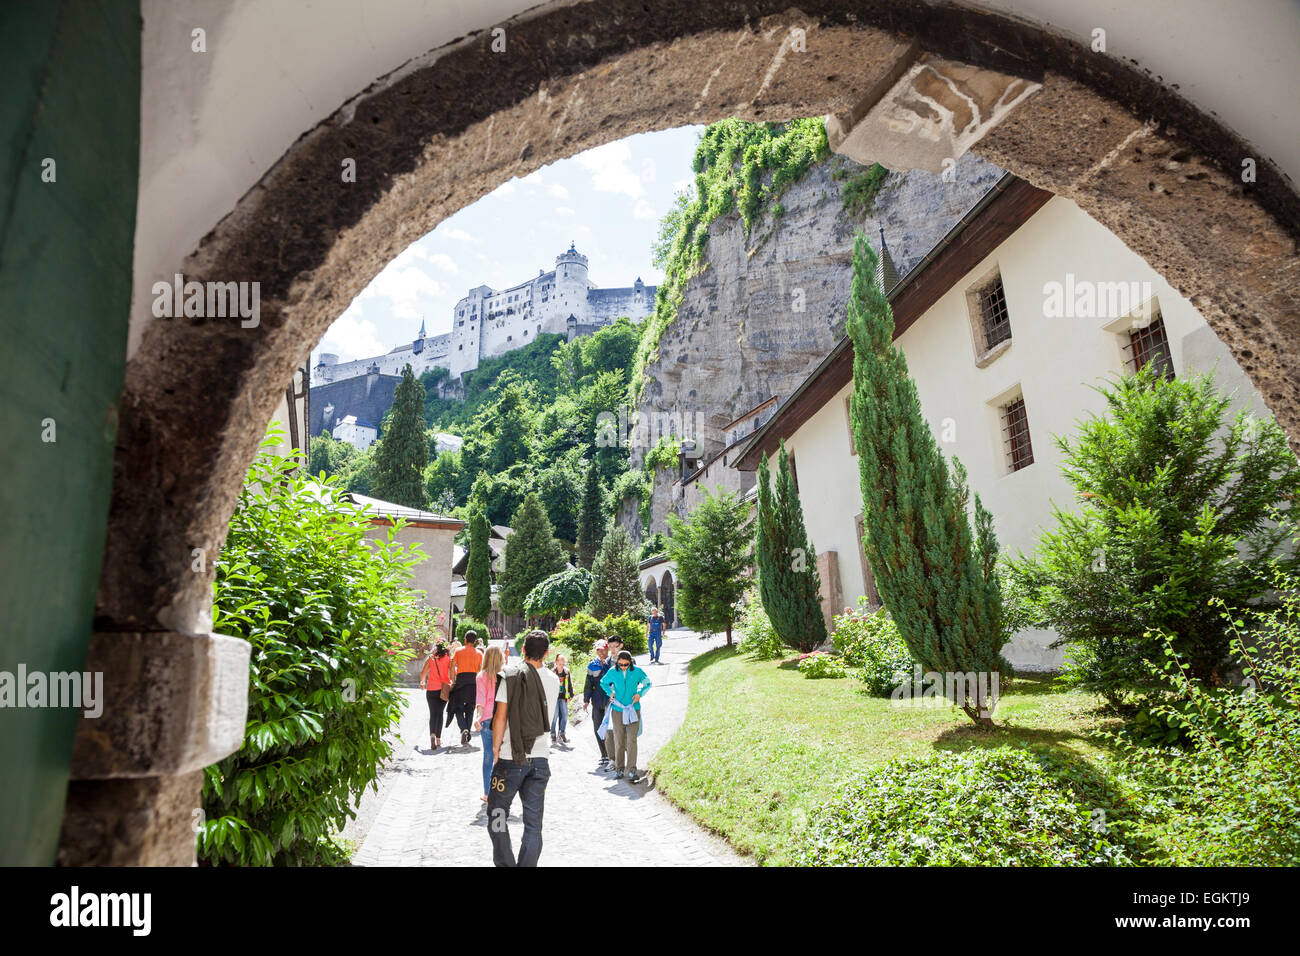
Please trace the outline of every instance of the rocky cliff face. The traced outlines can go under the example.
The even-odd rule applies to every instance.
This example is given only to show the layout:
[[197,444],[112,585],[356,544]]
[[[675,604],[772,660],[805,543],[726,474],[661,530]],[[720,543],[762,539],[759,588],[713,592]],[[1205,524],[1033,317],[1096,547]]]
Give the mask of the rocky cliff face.
[[[866,168],[836,155],[815,166],[756,221],[748,235],[738,213],[719,219],[710,225],[706,268],[689,282],[675,320],[661,336],[658,358],[646,368],[646,386],[637,410],[642,421],[677,419],[704,424],[698,439],[706,458],[723,447],[722,427],[775,394],[784,401],[843,335],[852,272],[851,259],[854,236],[863,230],[878,251],[881,228],[900,277],[919,261],[1000,177],[1003,171],[969,153],[956,164],[952,183],[921,171],[889,175],[868,214],[853,216],[844,207],[841,190],[848,178],[864,173]],[[672,499],[657,480],[650,531],[660,530]],[[636,447],[632,457],[638,464],[649,448]]]

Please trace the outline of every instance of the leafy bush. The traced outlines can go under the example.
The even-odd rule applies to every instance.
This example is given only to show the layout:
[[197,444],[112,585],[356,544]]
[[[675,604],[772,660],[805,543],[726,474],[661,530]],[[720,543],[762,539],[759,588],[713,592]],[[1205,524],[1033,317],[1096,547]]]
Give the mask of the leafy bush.
[[645,621],[626,615],[615,616],[611,615],[605,617],[601,623],[607,638],[613,634],[618,634],[623,640],[624,648],[633,654],[643,654],[648,652],[648,644],[647,625]]
[[898,687],[908,683],[912,678],[914,661],[895,623],[884,608],[872,609],[863,597],[857,610],[845,608],[845,613],[834,617],[833,644],[849,665],[860,669],[858,677],[872,695],[887,697]]
[[644,561],[652,557],[663,555],[667,552],[667,536],[660,532],[656,532],[641,544],[639,552],[639,561]]
[[634,654],[644,653],[649,649],[645,623],[629,616],[607,616],[601,621],[586,612],[580,612],[572,617],[559,622],[551,633],[553,643],[561,644],[589,658],[595,642],[617,634],[623,639],[625,648]]
[[530,591],[524,601],[524,615],[529,618],[545,615],[562,613],[571,608],[584,606],[587,602],[592,580],[591,572],[583,568],[571,568],[557,573],[545,579]]
[[370,521],[361,508],[345,502],[334,478],[319,485],[295,472],[298,460],[273,455],[274,437],[267,440],[249,472],[216,567],[214,629],[249,641],[252,646],[247,724],[242,749],[206,769],[202,797],[205,819],[198,834],[198,854],[205,863],[245,865],[314,865],[340,863],[343,850],[330,836],[353,815],[352,805],[393,751],[385,736],[402,714],[403,700],[397,684],[412,653],[400,646],[413,620],[415,596],[407,587],[410,566],[423,558],[388,539],[369,540]]
[[862,173],[849,179],[842,188],[842,200],[844,209],[852,216],[864,216],[870,213],[874,207],[875,200],[890,172],[877,162]]
[[807,842],[797,856],[803,865],[872,866],[915,866],[920,865],[1057,866],[1124,865],[1132,862],[1132,855],[1114,828],[1094,826],[1092,809],[1069,784],[1045,769],[1042,759],[1023,749],[1000,748],[895,760],[872,769],[848,787],[843,797],[820,807],[810,817]]
[[570,618],[559,621],[551,633],[553,643],[563,644],[579,652],[589,655],[595,642],[606,637],[606,633],[600,621],[585,612],[579,612]]
[[1147,664],[1164,658],[1163,633],[1197,679],[1220,682],[1228,656],[1227,627],[1210,603],[1220,599],[1231,613],[1248,607],[1268,591],[1269,562],[1276,557],[1295,571],[1298,559],[1286,547],[1286,530],[1273,518],[1300,494],[1300,468],[1283,432],[1272,419],[1255,419],[1243,413],[1229,421],[1230,395],[1217,391],[1210,376],[1166,380],[1154,362],[1102,392],[1108,415],[1087,420],[1074,440],[1057,439],[1081,511],[1055,509],[1056,528],[1043,534],[1035,556],[1009,562],[1036,624],[1058,631],[1085,686],[1103,693],[1114,707],[1132,707],[1132,687],[1148,681]]
[[747,652],[753,653],[760,660],[770,660],[779,659],[785,655],[786,648],[769,619],[756,593],[751,590],[748,601],[741,612],[738,626],[742,634],[742,647]]
[[1233,655],[1245,663],[1243,685],[1233,694],[1206,688],[1192,677],[1187,663],[1173,651],[1174,638],[1164,635],[1168,655],[1160,672],[1175,698],[1152,706],[1154,719],[1176,720],[1180,736],[1189,740],[1187,748],[1146,748],[1122,739],[1121,767],[1149,796],[1148,812],[1135,822],[1133,832],[1154,844],[1153,861],[1161,864],[1208,866],[1253,865],[1296,866],[1300,859],[1300,701],[1300,576],[1278,570],[1274,581],[1281,607],[1229,614],[1221,603]]
[[490,633],[488,626],[466,615],[456,617],[455,639],[463,644],[468,640],[468,636],[472,633],[478,637],[480,644],[489,639]]
[[818,679],[825,678],[843,678],[848,676],[848,671],[843,659],[838,656],[822,652],[814,652],[801,658],[798,665],[799,672],[808,678]]

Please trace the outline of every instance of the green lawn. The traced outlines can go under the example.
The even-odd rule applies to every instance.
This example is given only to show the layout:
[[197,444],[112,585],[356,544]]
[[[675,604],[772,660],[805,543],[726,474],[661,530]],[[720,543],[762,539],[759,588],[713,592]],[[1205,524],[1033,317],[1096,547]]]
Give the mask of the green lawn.
[[703,825],[725,836],[735,848],[769,864],[785,864],[813,807],[838,796],[844,783],[872,765],[898,757],[1022,743],[1053,751],[1080,776],[1087,777],[1095,759],[1109,748],[1098,732],[1116,729],[1118,722],[1100,714],[1098,696],[1063,688],[1046,678],[1020,679],[1004,692],[995,715],[997,730],[979,732],[963,713],[949,706],[938,709],[907,707],[867,695],[855,679],[807,679],[796,670],[793,662],[760,662],[733,649],[720,648],[691,662],[690,700],[684,725],[652,763],[658,789]]

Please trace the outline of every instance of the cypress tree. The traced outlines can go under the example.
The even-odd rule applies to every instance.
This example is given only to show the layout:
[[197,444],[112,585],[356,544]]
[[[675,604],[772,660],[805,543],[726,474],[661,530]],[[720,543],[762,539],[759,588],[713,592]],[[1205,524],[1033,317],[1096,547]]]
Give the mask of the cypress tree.
[[553,527],[536,494],[530,492],[512,517],[512,532],[506,541],[503,558],[504,566],[498,577],[498,601],[500,609],[506,614],[518,615],[523,613],[524,600],[534,587],[549,576],[563,570],[566,564],[561,546],[554,538]]
[[770,471],[766,454],[761,458],[758,475],[758,517],[755,548],[756,563],[759,571],[759,587],[762,604],[778,635],[785,644],[807,651],[825,642],[828,636],[820,602],[820,580],[811,543],[807,539],[800,501],[794,487],[788,456],[782,440],[780,447],[775,493],[769,487]]
[[580,567],[591,568],[598,549],[604,536],[606,521],[604,510],[604,498],[597,461],[593,460],[589,463],[579,518],[577,542],[577,560]]
[[883,600],[914,658],[926,670],[942,673],[955,701],[977,724],[992,725],[988,714],[994,702],[981,700],[969,681],[949,683],[955,674],[1009,674],[1010,667],[1000,652],[1007,639],[1003,622],[1001,587],[996,572],[998,548],[990,514],[975,495],[975,532],[967,519],[968,492],[965,470],[957,461],[951,473],[921,411],[918,394],[902,352],[893,346],[894,321],[891,308],[875,280],[877,256],[861,234],[855,241],[854,276],[848,308],[847,330],[854,346],[854,387],[850,410],[858,453],[866,535],[862,542]]
[[482,512],[478,512],[471,518],[468,562],[466,572],[466,588],[465,613],[475,621],[486,622],[491,612],[491,555],[489,542],[490,530],[486,517]]
[[424,469],[428,462],[428,450],[423,413],[425,396],[424,387],[413,374],[408,364],[403,370],[402,379],[395,392],[394,402],[385,419],[383,437],[376,450],[372,488],[375,497],[413,508],[422,509],[427,507],[423,477]]
[[598,619],[611,615],[631,615],[640,618],[644,599],[640,591],[638,561],[628,532],[616,524],[606,535],[592,564],[592,580],[588,605],[589,612]]

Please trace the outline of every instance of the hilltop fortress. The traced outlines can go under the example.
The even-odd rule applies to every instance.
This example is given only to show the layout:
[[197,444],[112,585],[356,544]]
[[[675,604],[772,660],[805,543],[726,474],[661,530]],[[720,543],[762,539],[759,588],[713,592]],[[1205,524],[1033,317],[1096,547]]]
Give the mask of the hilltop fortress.
[[592,332],[624,315],[637,322],[653,311],[657,286],[645,285],[639,277],[630,288],[597,288],[588,280],[588,258],[571,247],[557,257],[554,270],[500,291],[483,285],[471,289],[454,307],[451,332],[427,338],[423,322],[417,339],[381,355],[339,364],[336,354],[322,353],[312,373],[313,386],[370,374],[399,375],[408,363],[417,377],[434,366],[448,368],[454,381],[465,372],[477,368],[482,359],[498,356],[526,345],[543,333],[565,334],[568,340]]

